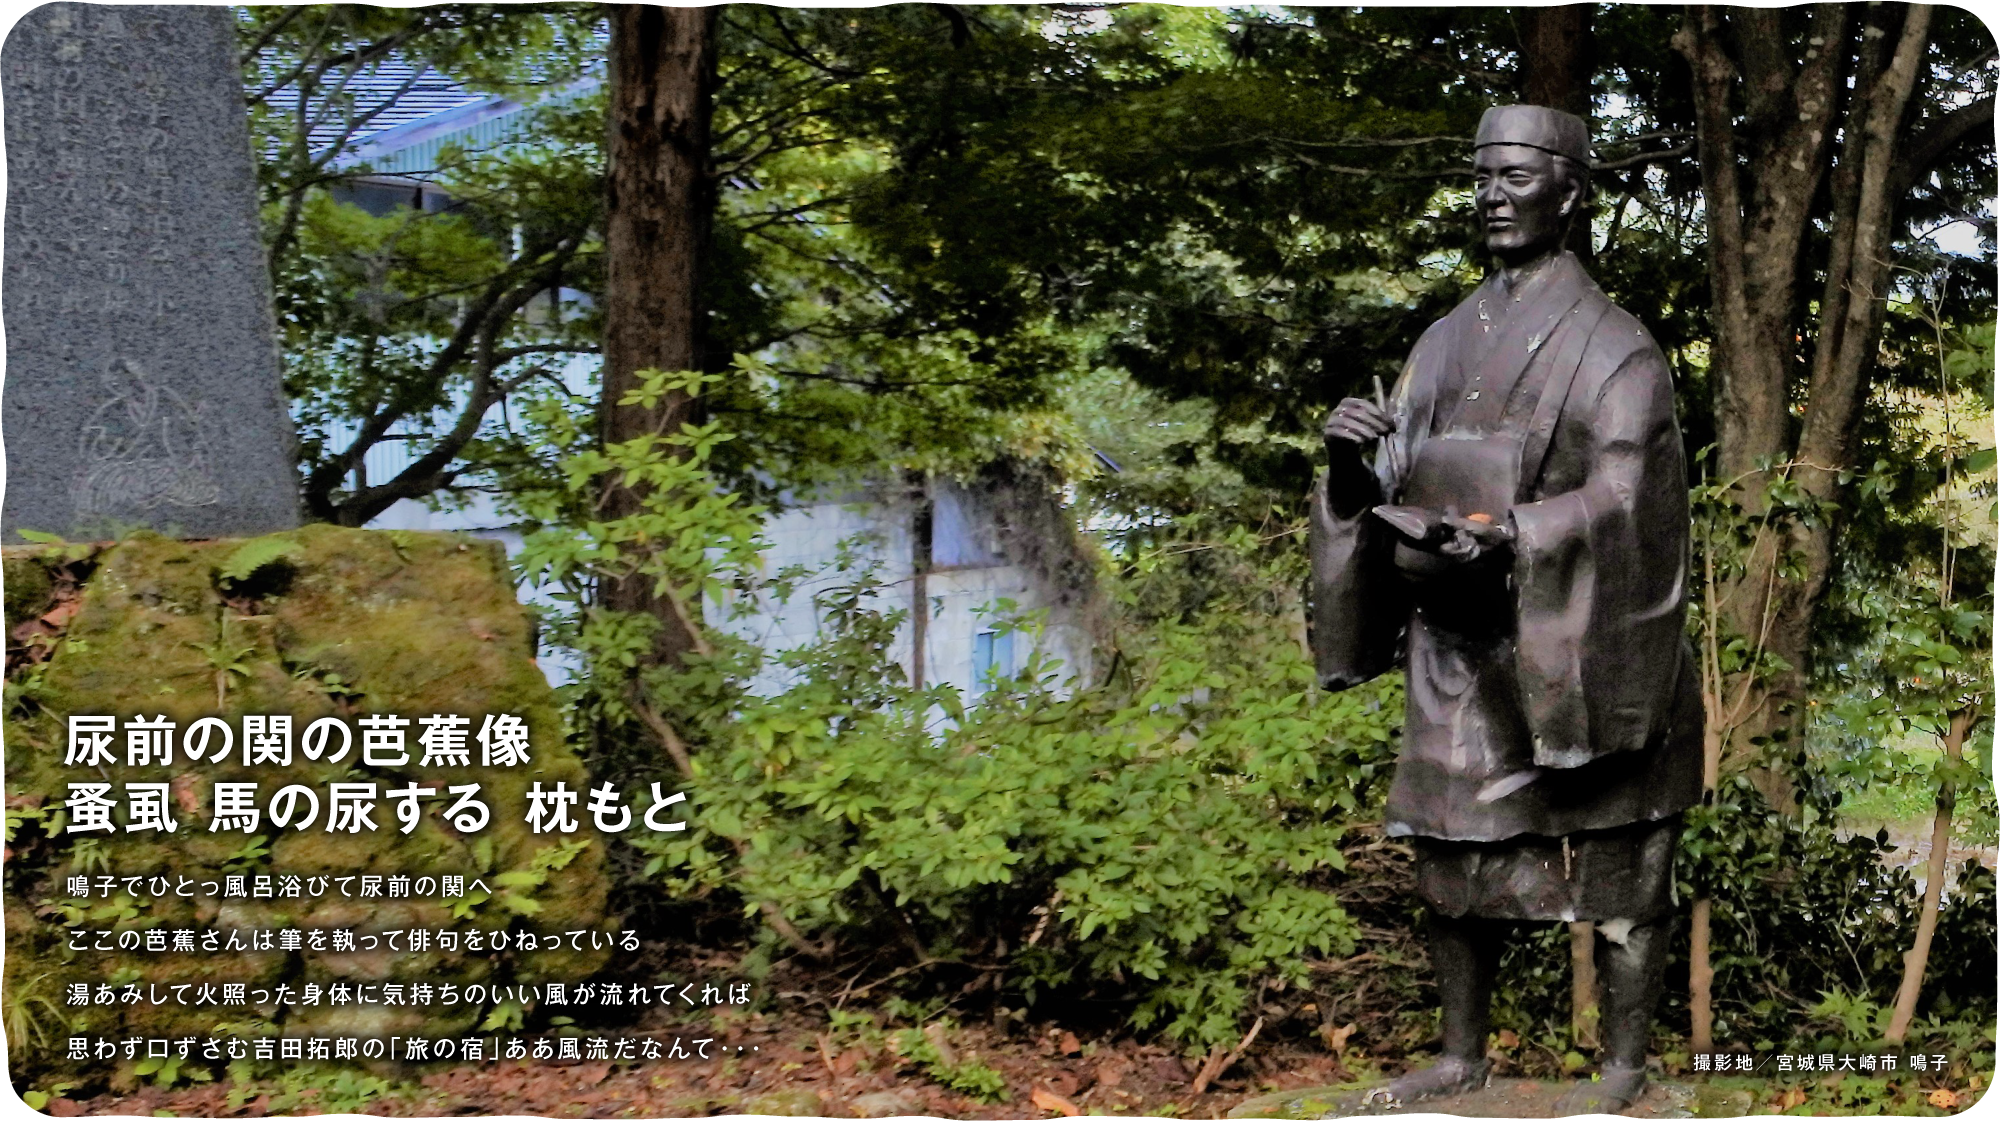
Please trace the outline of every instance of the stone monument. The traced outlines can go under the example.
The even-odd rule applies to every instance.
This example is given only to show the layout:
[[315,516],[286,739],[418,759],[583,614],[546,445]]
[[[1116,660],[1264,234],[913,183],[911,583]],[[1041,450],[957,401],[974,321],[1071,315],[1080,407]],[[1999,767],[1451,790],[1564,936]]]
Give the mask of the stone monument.
[[6,447],[5,540],[15,542],[23,529],[89,540],[140,527],[188,538],[253,535],[298,525],[295,438],[280,378],[268,272],[259,233],[255,175],[229,8],[52,3],[23,15],[0,49],[0,97],[4,97],[7,172],[3,308],[6,333],[6,377],[0,417]]
[[1645,1087],[1647,1039],[1666,955],[1679,816],[1700,797],[1702,712],[1684,627],[1689,539],[1685,462],[1667,361],[1641,324],[1612,304],[1563,245],[1587,194],[1588,134],[1581,118],[1535,105],[1489,109],[1474,140],[1474,196],[1494,270],[1466,300],[1422,336],[1387,399],[1345,398],[1325,425],[1330,468],[1311,499],[1315,653],[1322,682],[1343,689],[1403,662],[1409,697],[1403,744],[1385,814],[1388,833],[1412,838],[1443,1014],[1443,1055],[1436,1065],[1401,1077],[1373,1095],[1392,1106],[1474,1091],[1487,1081],[1488,1002],[1509,923],[1595,920],[1602,1012],[1601,1080],[1576,1088],[1560,1112],[1612,1112],[1633,1104]]

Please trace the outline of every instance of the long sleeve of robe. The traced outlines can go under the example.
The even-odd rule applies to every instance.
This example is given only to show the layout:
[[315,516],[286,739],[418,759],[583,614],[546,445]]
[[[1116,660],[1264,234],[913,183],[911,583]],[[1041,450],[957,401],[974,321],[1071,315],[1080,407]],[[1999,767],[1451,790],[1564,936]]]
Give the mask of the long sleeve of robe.
[[1441,395],[1456,394],[1484,336],[1465,305],[1426,332],[1397,383],[1395,453],[1378,452],[1373,493],[1330,501],[1324,476],[1311,498],[1314,642],[1321,681],[1330,689],[1351,687],[1403,662],[1408,670],[1409,704],[1401,759],[1388,810],[1390,832],[1466,840],[1496,840],[1523,833],[1557,835],[1663,818],[1693,803],[1699,796],[1700,705],[1683,636],[1688,537],[1685,470],[1666,360],[1640,326],[1590,285],[1566,324],[1529,361],[1519,384],[1553,398],[1511,424],[1524,441],[1521,494],[1508,513],[1517,535],[1506,589],[1494,595],[1507,623],[1491,633],[1458,628],[1454,613],[1430,609],[1393,562],[1394,530],[1368,511],[1375,502],[1392,501],[1428,439]]

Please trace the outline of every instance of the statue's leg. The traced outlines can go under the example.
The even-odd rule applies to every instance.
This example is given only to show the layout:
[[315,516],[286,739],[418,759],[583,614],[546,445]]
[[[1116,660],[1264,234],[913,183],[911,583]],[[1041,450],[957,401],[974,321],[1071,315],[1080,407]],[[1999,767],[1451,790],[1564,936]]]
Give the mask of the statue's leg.
[[1489,1028],[1490,1000],[1504,938],[1511,924],[1468,916],[1453,918],[1434,912],[1430,916],[1428,946],[1442,1007],[1443,1044],[1441,1059],[1433,1066],[1404,1075],[1368,1095],[1368,1101],[1401,1104],[1476,1090],[1484,1085],[1491,1067],[1486,1057]]
[[1600,990],[1602,1048],[1599,1080],[1578,1085],[1562,1102],[1562,1113],[1615,1113],[1629,1106],[1643,1092],[1646,1081],[1646,1056],[1650,1030],[1662,986],[1671,914],[1635,925],[1621,919],[1598,923],[1599,938],[1594,955]]
[[1473,1065],[1485,1064],[1489,1033],[1490,1000],[1506,935],[1511,931],[1511,923],[1473,917],[1451,918],[1433,914],[1427,942],[1442,1004],[1443,1054]]

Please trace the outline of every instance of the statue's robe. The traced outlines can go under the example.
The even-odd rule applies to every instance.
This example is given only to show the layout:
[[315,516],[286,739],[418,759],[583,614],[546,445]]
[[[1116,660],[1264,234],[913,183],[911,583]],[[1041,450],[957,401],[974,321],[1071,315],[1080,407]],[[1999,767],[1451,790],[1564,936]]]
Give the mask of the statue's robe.
[[[1498,272],[1422,336],[1397,382],[1390,408],[1400,426],[1377,450],[1373,493],[1342,517],[1321,479],[1311,501],[1314,645],[1321,680],[1330,690],[1351,687],[1401,663],[1406,667],[1408,705],[1400,758],[1385,813],[1388,833],[1419,839],[1419,890],[1442,910],[1518,918],[1646,918],[1668,905],[1673,823],[1700,795],[1701,706],[1692,655],[1684,633],[1689,525],[1685,468],[1667,361],[1640,323],[1614,306],[1566,251],[1509,286]],[[1399,547],[1400,534],[1370,508],[1407,499],[1414,486],[1435,506],[1440,488],[1461,488],[1455,513],[1485,513],[1517,532],[1511,557],[1460,565]],[[1435,469],[1456,457],[1457,475]]]

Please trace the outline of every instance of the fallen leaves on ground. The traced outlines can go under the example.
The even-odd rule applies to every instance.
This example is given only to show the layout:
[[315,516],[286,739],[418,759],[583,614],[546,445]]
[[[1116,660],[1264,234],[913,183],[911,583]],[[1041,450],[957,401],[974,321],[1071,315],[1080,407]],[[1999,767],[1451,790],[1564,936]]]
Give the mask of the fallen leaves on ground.
[[1062,1097],[1038,1085],[1032,1088],[1030,1098],[1031,1102],[1037,1109],[1059,1113],[1064,1116],[1071,1117],[1080,1115],[1081,1111],[1076,1105]]

